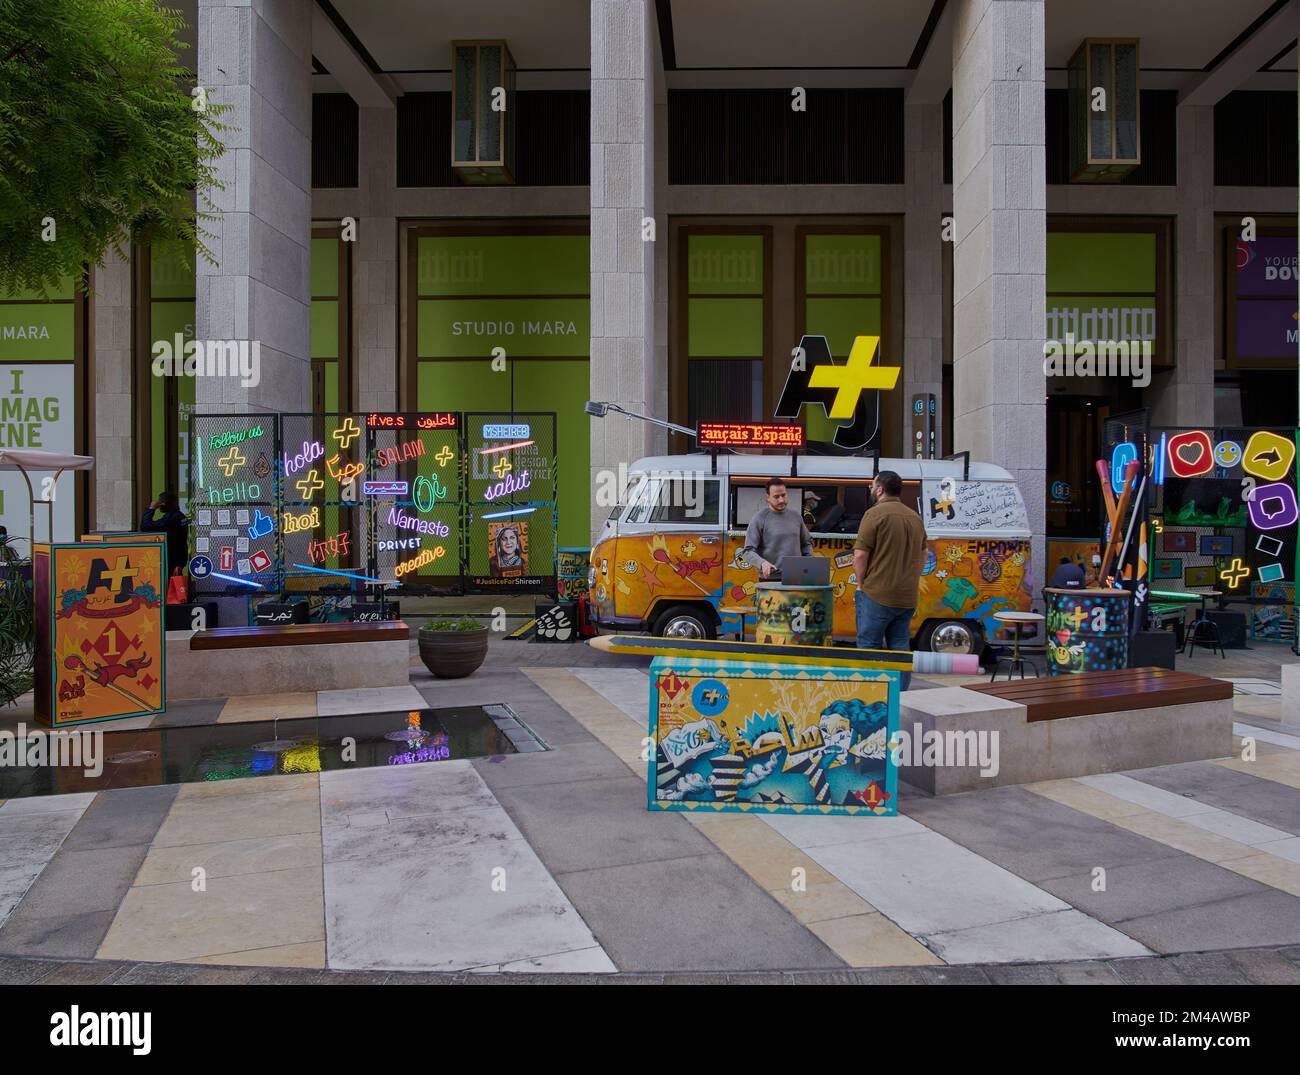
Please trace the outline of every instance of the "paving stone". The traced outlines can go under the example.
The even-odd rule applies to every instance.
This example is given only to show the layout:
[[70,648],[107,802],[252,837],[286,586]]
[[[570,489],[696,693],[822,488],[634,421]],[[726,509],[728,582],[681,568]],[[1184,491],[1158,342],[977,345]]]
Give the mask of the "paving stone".
[[53,964],[49,962],[0,956],[0,984],[13,985],[23,985],[38,982],[45,974],[49,973]]
[[182,984],[194,976],[198,969],[195,965],[170,963],[138,963],[127,970],[113,983],[119,985],[156,985]]
[[951,966],[947,967],[918,967],[917,972],[926,984],[981,985],[991,984],[991,980],[985,970],[977,966]]
[[466,976],[462,973],[408,972],[396,972],[389,975],[386,981],[386,985],[442,985],[459,984]]
[[381,985],[391,976],[388,971],[327,971],[322,975],[318,984],[327,985]]
[[0,953],[8,954],[38,955],[45,958],[76,959],[93,958],[116,913],[110,910],[80,914],[44,917],[15,913],[0,931]]
[[1112,960],[1107,963],[1125,984],[1134,985],[1178,985],[1187,984],[1187,979],[1169,957],[1157,958]]
[[1088,873],[1101,864],[1110,869],[1129,864],[1142,864],[1170,858],[1181,853],[1165,845],[1127,831],[1095,817],[1016,787],[1010,787],[956,796],[949,796],[903,804],[905,814],[1021,877],[1033,882]]
[[64,843],[62,849],[70,851],[146,845],[152,841],[180,790],[180,785],[157,786],[103,791],[85,812]]
[[832,969],[844,966],[838,957],[726,858],[716,853],[559,874],[556,879],[615,965],[622,969],[673,974],[716,971]]
[[1264,985],[1300,985],[1300,967],[1279,952],[1265,949],[1259,950],[1241,950],[1231,954],[1232,959],[1251,982]]
[[318,983],[325,972],[318,970],[278,969],[261,970],[249,981],[249,985],[312,985]]
[[249,984],[260,972],[260,968],[212,966],[201,966],[184,984],[190,985],[240,985]]
[[1206,951],[1273,946],[1300,942],[1300,899],[1280,891],[1267,889],[1263,891],[1218,901],[1125,920],[1122,924],[1122,931],[1158,953]]
[[49,964],[52,969],[38,981],[40,985],[91,985],[112,984],[134,965],[112,961],[97,961],[95,962],[73,962]]
[[[919,969],[905,968],[882,968],[880,969],[864,969],[853,972],[858,984],[867,985],[922,985],[927,983]],[[915,680],[912,687],[915,689]]]
[[629,775],[626,765],[603,744],[593,739],[588,742],[557,745],[550,750],[526,757],[522,755],[508,755],[500,762],[490,762],[486,759],[477,759],[472,763],[488,785],[495,791],[538,784],[564,783],[595,779],[621,779]]
[[726,976],[726,984],[731,985],[747,985],[752,986],[765,985],[789,985],[792,981],[791,977],[779,972],[755,972],[757,973],[730,974]]
[[1073,876],[1041,881],[1040,886],[1091,916],[1112,924],[1132,919],[1212,903],[1229,898],[1267,891],[1265,886],[1242,875],[1189,855],[1177,853],[1172,857],[1150,862],[1111,866],[1103,861],[1095,864],[1106,868],[1105,891],[1094,891],[1092,870]]
[[1192,952],[1175,956],[1170,959],[1190,984],[1207,985],[1220,985],[1249,984],[1249,980],[1229,953],[1219,952]]
[[1060,963],[1051,965],[1060,983],[1068,985],[1123,985],[1123,981],[1110,965],[1104,962],[1083,962],[1081,963]]
[[1002,966],[989,966],[986,971],[990,980],[995,984],[1004,985],[1050,985],[1061,984],[1052,964],[1011,964]]
[[1300,835],[1300,790],[1278,782],[1262,779],[1209,762],[1195,762],[1134,771],[1125,775],[1160,788],[1296,835]]

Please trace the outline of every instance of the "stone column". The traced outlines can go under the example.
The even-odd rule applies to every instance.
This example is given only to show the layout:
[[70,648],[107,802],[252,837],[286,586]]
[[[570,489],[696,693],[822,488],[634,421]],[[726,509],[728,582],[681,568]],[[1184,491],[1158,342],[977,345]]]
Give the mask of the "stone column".
[[358,219],[357,241],[353,249],[354,310],[357,322],[355,360],[357,364],[358,408],[363,411],[392,411],[398,407],[397,368],[398,262],[396,221],[394,205],[396,177],[395,138],[396,109],[360,109],[360,184],[365,216]]
[[954,450],[970,450],[973,459],[1002,465],[1016,477],[1027,505],[1034,550],[1033,588],[1044,584],[1046,411],[1044,374],[1046,191],[1044,131],[1044,0],[956,0],[953,39],[953,191],[955,226],[954,275]]
[[131,261],[110,249],[105,255],[104,264],[93,269],[94,299],[91,305],[93,322],[94,443],[88,447],[96,461],[94,470],[82,480],[93,480],[93,527],[97,529],[134,530],[141,505],[136,503],[133,476],[133,350],[132,327],[133,277]]
[[[590,387],[591,399],[614,402],[639,413],[650,413],[653,392],[655,298],[654,293],[655,247],[668,239],[657,231],[655,243],[643,240],[643,218],[654,218],[654,130],[653,15],[650,0],[591,0],[591,122],[590,261],[591,313]],[[614,414],[592,421],[591,456],[593,491],[601,486],[601,475],[648,453],[653,443],[653,426]],[[608,513],[608,507],[597,503],[593,492],[591,521],[594,534]]]
[[1177,106],[1177,217],[1174,241],[1176,294],[1175,299],[1173,369],[1153,377],[1152,425],[1212,426],[1214,422],[1215,276],[1213,106]]
[[233,106],[221,119],[233,128],[223,135],[226,150],[215,166],[224,188],[210,193],[217,219],[206,224],[215,266],[199,259],[196,270],[196,334],[199,340],[245,340],[260,343],[260,382],[244,388],[238,377],[200,378],[196,386],[197,411],[304,411],[310,408],[310,276],[311,0],[243,0],[240,4],[198,0],[199,84],[206,88],[209,100]]
[[905,150],[904,321],[904,425],[902,455],[909,458],[917,454],[912,431],[912,396],[917,393],[934,393],[937,405],[934,421],[936,456],[946,454],[943,438],[943,325],[942,238],[941,223],[943,208],[943,104],[908,100],[905,104]]

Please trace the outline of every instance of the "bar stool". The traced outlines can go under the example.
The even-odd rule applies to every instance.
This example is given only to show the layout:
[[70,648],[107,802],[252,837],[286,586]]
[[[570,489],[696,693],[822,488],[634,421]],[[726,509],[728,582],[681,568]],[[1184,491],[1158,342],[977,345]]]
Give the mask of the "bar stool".
[[[1226,652],[1221,643],[1217,624],[1209,620],[1207,614],[1207,601],[1211,598],[1219,598],[1223,596],[1221,591],[1198,592],[1201,608],[1199,614],[1188,627],[1185,633],[1182,653],[1191,656],[1198,642],[1205,648],[1210,648],[1212,653],[1217,649],[1223,659],[1226,659]],[[1198,639],[1199,632],[1206,633]]]
[[1041,614],[1029,612],[1007,611],[994,612],[994,618],[1011,626],[1013,630],[1013,653],[1010,657],[1000,656],[997,661],[990,682],[995,680],[1004,662],[1008,664],[1007,678],[1009,682],[1017,670],[1021,679],[1025,678],[1025,667],[1027,663],[1033,670],[1036,678],[1042,675],[1034,661],[1021,653],[1020,642],[1023,630],[1030,625],[1036,626],[1044,621],[1045,617]]

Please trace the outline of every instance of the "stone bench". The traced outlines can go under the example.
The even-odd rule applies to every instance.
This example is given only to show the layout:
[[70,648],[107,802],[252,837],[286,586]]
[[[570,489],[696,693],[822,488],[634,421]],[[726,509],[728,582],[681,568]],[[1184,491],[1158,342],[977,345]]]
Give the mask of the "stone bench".
[[409,685],[410,631],[402,620],[370,623],[341,623],[223,628],[197,632],[183,631],[167,632],[166,698],[175,700],[343,689],[401,686]]
[[1300,726],[1300,664],[1283,664],[1281,668],[1281,699],[1280,718],[1282,723],[1294,726]]
[[[1127,670],[1142,674],[1118,677],[1113,673],[1088,673],[969,688],[943,688],[908,691],[901,696],[900,732],[908,737],[899,772],[905,782],[936,795],[1224,757],[1232,754],[1232,683],[1160,669]],[[932,733],[938,733],[946,747],[939,760],[953,764],[925,765],[925,742],[939,742]],[[977,748],[982,744],[995,751],[996,771],[981,775]],[[1154,672],[1178,677],[1166,682]]]

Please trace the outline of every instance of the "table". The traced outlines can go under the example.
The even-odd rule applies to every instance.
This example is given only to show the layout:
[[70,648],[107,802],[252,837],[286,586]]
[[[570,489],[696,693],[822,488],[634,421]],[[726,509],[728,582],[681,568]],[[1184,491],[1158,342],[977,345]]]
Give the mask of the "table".
[[1213,652],[1217,649],[1225,660],[1226,653],[1220,641],[1217,624],[1209,620],[1207,614],[1207,603],[1210,598],[1219,599],[1224,595],[1221,591],[1212,590],[1207,592],[1195,591],[1191,593],[1200,600],[1200,613],[1188,628],[1184,640],[1183,652],[1189,655],[1193,652],[1196,645],[1196,637],[1199,630],[1205,629],[1212,633],[1209,649]]
[[1029,663],[1034,669],[1036,678],[1040,674],[1036,665],[1021,654],[1020,641],[1023,627],[1031,624],[1036,626],[1044,621],[1045,617],[1037,613],[1005,610],[994,613],[994,619],[1014,627],[1013,644],[1013,654],[1011,658],[1000,657],[989,682],[993,682],[996,678],[1002,662],[1009,661],[1007,678],[1009,682],[1014,672],[1018,670],[1021,678],[1025,678],[1024,671],[1025,664]]
[[757,584],[755,601],[756,619],[755,640],[759,642],[780,644],[825,645],[833,636],[833,589],[830,585],[816,586],[795,586],[777,582],[766,582]]

